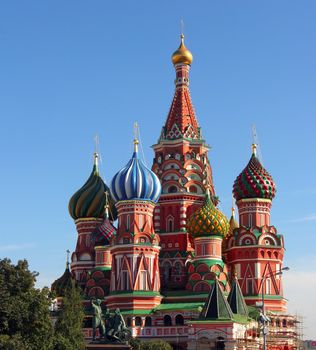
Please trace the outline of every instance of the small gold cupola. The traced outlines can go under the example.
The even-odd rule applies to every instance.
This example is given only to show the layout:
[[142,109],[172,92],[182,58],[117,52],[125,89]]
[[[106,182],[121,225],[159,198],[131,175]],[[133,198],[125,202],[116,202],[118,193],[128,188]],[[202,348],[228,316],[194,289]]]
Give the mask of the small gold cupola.
[[185,47],[184,40],[184,36],[185,35],[181,34],[181,42],[179,48],[173,53],[172,57],[172,61],[174,65],[181,64],[191,65],[193,58],[192,53]]

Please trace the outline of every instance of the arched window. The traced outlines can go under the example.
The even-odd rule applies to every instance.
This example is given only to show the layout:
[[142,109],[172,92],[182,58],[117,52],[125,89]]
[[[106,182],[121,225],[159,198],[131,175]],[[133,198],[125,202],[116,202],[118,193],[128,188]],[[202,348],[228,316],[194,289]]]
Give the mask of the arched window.
[[189,188],[189,192],[193,193],[197,193],[198,191],[196,186],[190,186]]
[[247,278],[247,285],[246,283],[247,293],[248,295],[252,295],[253,293],[253,279],[251,278]]
[[138,317],[138,315],[135,319],[135,326],[139,326],[138,327],[142,326],[142,321],[141,317]]
[[129,290],[129,280],[128,271],[126,270],[122,270],[121,283],[121,290],[126,291],[124,290]]
[[225,349],[225,342],[223,337],[218,337],[215,343],[215,346],[216,350],[220,350]]
[[164,282],[166,286],[169,282],[171,275],[171,265],[168,261],[163,264],[163,272]]
[[166,220],[167,220],[167,224],[166,226],[167,232],[173,232],[174,230],[174,218],[170,215],[169,215]]
[[175,275],[181,275],[182,271],[182,266],[180,262],[176,262],[174,266],[175,268]]
[[252,227],[252,214],[249,214],[248,221],[249,219],[249,223],[248,227]]
[[266,279],[266,291],[265,289],[266,294],[271,294],[271,280],[270,279]]
[[131,327],[132,324],[131,319],[130,317],[127,317],[127,327]]
[[168,189],[168,193],[176,193],[177,191],[177,187],[175,186],[170,186]]
[[184,325],[184,320],[183,316],[179,314],[179,315],[176,316],[175,320],[176,326],[180,326]]
[[151,327],[152,325],[152,321],[151,317],[147,316],[145,319],[145,327]]
[[283,319],[282,324],[283,327],[287,327],[287,320],[285,319]]
[[164,326],[172,326],[172,321],[171,316],[167,315],[165,315],[164,318]]
[[140,213],[139,218],[139,227],[141,231],[142,231],[144,223],[144,215],[141,215]]
[[127,215],[126,220],[126,229],[127,231],[130,230],[130,215]]

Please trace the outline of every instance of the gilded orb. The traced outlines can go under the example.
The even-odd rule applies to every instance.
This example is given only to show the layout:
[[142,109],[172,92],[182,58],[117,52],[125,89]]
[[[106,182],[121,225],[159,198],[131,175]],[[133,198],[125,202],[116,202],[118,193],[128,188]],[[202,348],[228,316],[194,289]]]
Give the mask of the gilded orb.
[[185,64],[189,65],[192,63],[193,59],[192,53],[185,47],[184,42],[184,36],[182,33],[181,38],[181,42],[179,48],[173,53],[172,57],[172,61],[174,65],[179,64]]

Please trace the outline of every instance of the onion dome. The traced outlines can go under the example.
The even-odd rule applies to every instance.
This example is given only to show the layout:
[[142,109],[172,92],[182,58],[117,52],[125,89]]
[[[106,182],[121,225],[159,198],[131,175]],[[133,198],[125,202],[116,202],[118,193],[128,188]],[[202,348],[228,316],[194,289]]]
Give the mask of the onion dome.
[[155,173],[145,166],[145,165],[138,156],[138,140],[134,139],[134,152],[132,157],[125,167],[118,172],[113,178],[110,187],[113,198],[117,201],[130,200],[149,200],[157,203],[161,193],[161,185],[159,180]]
[[108,203],[106,203],[105,210],[105,216],[104,220],[101,225],[96,228],[92,234],[92,238],[96,246],[101,246],[109,245],[111,239],[115,234],[116,236],[116,231],[109,219],[109,207]]
[[238,228],[239,226],[238,222],[235,219],[235,209],[236,208],[232,207],[232,213],[231,217],[229,221],[229,235],[232,235],[235,228]]
[[[109,193],[109,189],[102,179],[99,173],[98,164],[98,155],[96,152],[94,155],[94,162],[93,169],[90,176],[86,182],[71,198],[69,202],[69,212],[71,216],[74,220],[81,218],[100,218],[104,217],[104,207],[106,203],[106,193]],[[116,219],[117,214],[113,199],[109,197],[110,210],[111,216],[110,218],[112,221]]]
[[64,274],[59,278],[53,282],[51,286],[51,290],[55,293],[57,297],[63,297],[65,294],[66,290],[72,287],[75,282],[72,277],[69,267],[69,260],[68,262],[69,256],[69,249],[67,252],[67,257],[66,268]]
[[173,53],[172,57],[172,61],[174,65],[179,64],[179,63],[184,64],[191,65],[193,58],[192,53],[185,47],[184,42],[184,36],[185,35],[181,34],[181,42],[179,48]]
[[276,190],[276,186],[271,176],[267,171],[262,165],[256,155],[256,146],[254,143],[252,146],[253,152],[251,158],[249,162],[245,168],[236,179],[234,183],[233,190],[233,195],[236,200],[251,198],[255,198],[268,199],[272,200],[275,196]]
[[227,219],[225,215],[219,210],[215,206],[212,201],[208,189],[206,196],[203,206],[193,213],[190,217],[187,223],[187,230],[194,238],[199,237],[205,237],[214,235],[225,236],[228,234],[229,228],[229,224]]

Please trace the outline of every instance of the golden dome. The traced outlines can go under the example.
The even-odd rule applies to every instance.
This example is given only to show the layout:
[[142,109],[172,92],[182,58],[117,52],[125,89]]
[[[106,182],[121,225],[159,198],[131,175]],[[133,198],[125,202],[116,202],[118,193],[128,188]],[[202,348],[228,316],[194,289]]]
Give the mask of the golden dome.
[[193,59],[192,53],[185,47],[184,42],[184,36],[185,35],[181,34],[181,42],[179,48],[173,53],[172,57],[172,61],[174,65],[178,64],[180,63],[189,65],[192,63]]

